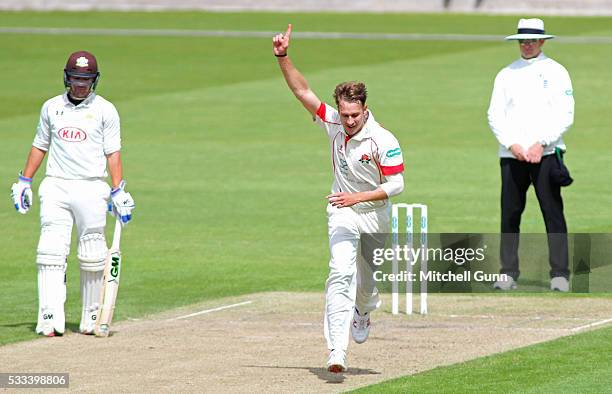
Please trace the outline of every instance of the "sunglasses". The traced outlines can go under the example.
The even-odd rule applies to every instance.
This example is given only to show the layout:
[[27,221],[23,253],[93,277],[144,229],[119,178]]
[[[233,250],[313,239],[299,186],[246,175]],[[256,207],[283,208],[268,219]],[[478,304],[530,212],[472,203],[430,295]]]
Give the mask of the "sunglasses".
[[524,45],[530,44],[534,44],[538,42],[538,39],[519,39],[519,44]]

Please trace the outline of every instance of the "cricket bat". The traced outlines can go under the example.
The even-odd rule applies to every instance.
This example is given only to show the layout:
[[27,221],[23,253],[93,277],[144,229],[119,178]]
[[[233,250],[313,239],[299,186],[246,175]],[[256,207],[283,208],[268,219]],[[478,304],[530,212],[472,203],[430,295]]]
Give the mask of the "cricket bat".
[[95,337],[108,337],[110,333],[110,326],[112,319],[117,295],[118,291],[122,259],[120,249],[120,242],[122,226],[119,217],[115,223],[113,239],[111,247],[106,258],[100,300],[100,306],[94,330]]

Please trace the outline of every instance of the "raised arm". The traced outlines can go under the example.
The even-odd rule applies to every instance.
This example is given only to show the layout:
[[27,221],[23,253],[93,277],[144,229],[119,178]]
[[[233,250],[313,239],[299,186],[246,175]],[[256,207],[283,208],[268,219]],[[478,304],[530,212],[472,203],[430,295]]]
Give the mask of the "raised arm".
[[287,31],[283,34],[278,34],[272,38],[274,55],[276,56],[281,70],[288,86],[295,96],[310,113],[314,116],[321,105],[321,101],[310,88],[307,82],[303,76],[295,67],[291,61],[287,53],[289,45],[292,28],[292,24],[288,24]]

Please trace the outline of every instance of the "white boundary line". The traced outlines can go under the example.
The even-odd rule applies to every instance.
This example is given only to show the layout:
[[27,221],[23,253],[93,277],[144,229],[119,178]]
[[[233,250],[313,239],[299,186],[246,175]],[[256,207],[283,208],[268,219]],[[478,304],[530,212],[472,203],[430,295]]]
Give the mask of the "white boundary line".
[[[32,34],[69,35],[140,36],[185,37],[223,37],[270,38],[279,32],[265,31],[253,31],[178,29],[129,29],[119,28],[115,29],[109,28],[66,28],[8,27],[0,27],[0,34]],[[504,42],[502,35],[451,34],[391,33],[361,33],[339,32],[306,32],[294,32],[295,37],[306,39],[344,39],[377,40],[422,41],[471,41]],[[612,36],[566,36],[557,38],[554,41],[568,43],[612,44]]]
[[573,328],[572,327],[572,332],[576,332],[581,330],[594,327],[608,323],[612,322],[612,318],[608,319],[607,319],[592,323],[586,325]]
[[244,302],[238,303],[219,307],[211,309],[209,309],[194,313],[174,318],[168,319],[168,321],[171,321],[185,319],[196,316],[223,310],[232,308],[244,305],[250,304],[254,301],[246,301]]
[[536,315],[532,316],[504,315],[481,315],[459,314],[433,314],[439,316],[453,318],[464,318],[487,319],[491,319],[522,318],[527,318],[534,321],[576,321],[595,320],[590,318],[574,317],[560,317],[540,316]]

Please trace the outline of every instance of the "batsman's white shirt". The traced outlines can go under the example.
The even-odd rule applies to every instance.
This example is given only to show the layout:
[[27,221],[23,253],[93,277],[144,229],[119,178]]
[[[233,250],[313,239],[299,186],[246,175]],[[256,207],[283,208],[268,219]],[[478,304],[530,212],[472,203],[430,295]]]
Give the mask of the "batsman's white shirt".
[[46,175],[64,179],[90,179],[103,178],[107,176],[106,165],[106,155],[121,150],[120,127],[120,119],[114,105],[102,97],[94,93],[77,106],[71,103],[66,94],[60,95],[50,99],[43,104],[35,138],[33,142],[34,147],[48,152]]
[[496,77],[488,113],[489,124],[499,143],[499,156],[510,158],[514,157],[509,148],[514,144],[520,144],[525,150],[536,143],[546,144],[543,155],[553,154],[556,146],[565,149],[562,136],[572,125],[574,118],[574,101],[572,85],[568,72],[562,65],[540,53],[538,57],[531,59],[519,59],[501,70]]
[[[331,193],[342,192],[354,193],[375,190],[386,181],[386,176],[393,175],[404,171],[403,158],[399,143],[393,134],[376,122],[371,112],[368,111],[368,118],[363,128],[356,134],[351,137],[347,135],[341,123],[340,116],[336,109],[322,102],[316,114],[315,122],[325,130],[330,140],[330,144],[334,177]],[[358,211],[368,211],[388,206],[388,199],[383,200],[358,203],[352,208]]]

